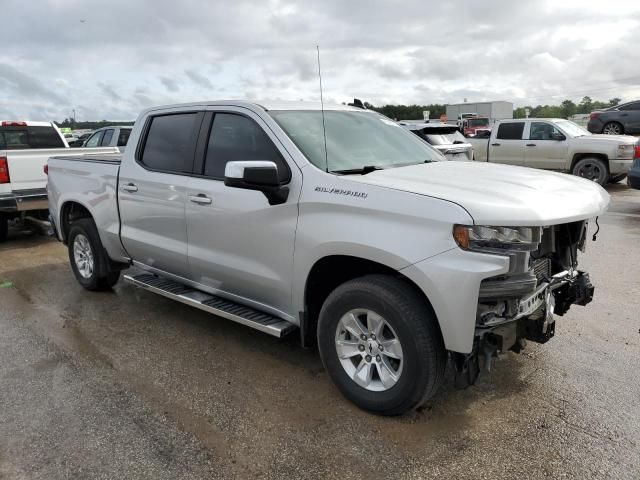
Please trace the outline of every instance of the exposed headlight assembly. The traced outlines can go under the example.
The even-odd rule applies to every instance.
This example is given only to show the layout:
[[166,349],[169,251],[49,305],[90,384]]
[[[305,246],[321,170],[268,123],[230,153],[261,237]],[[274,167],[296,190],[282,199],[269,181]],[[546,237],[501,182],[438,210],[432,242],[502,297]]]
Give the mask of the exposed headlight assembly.
[[501,251],[530,251],[537,250],[541,240],[542,231],[542,227],[507,227],[485,226],[475,226],[455,225],[453,229],[453,236],[459,247],[465,250],[498,253]]

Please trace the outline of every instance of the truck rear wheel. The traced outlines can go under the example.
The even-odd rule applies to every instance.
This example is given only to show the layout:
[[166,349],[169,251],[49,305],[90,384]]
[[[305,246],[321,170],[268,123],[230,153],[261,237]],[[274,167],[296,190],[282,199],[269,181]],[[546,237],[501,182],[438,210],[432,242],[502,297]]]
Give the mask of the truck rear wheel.
[[68,250],[71,267],[78,282],[85,288],[93,291],[110,289],[119,280],[120,270],[112,271],[109,267],[109,260],[100,240],[95,224],[92,219],[82,218],[72,223],[68,239]]
[[573,175],[579,176],[596,182],[603,186],[609,181],[609,171],[605,162],[599,158],[584,158],[578,161],[577,161],[572,170]]
[[7,216],[0,213],[0,242],[4,242],[6,239],[8,235],[8,220]]
[[399,415],[419,406],[435,394],[443,381],[446,359],[446,352],[435,316],[430,307],[409,284],[399,279],[383,275],[370,275],[343,283],[329,295],[321,310],[318,325],[318,341],[320,354],[324,365],[330,376],[343,395],[363,409],[382,415]]

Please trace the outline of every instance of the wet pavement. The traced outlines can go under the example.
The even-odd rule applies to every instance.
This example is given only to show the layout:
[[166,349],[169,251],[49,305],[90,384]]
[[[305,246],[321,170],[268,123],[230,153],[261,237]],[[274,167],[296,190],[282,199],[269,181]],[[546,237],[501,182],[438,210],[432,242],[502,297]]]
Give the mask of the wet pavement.
[[523,354],[503,354],[477,385],[464,390],[453,389],[451,374],[439,395],[420,411],[398,418],[378,417],[359,410],[343,398],[329,380],[316,353],[301,348],[294,338],[279,340],[119,282],[113,292],[95,293],[84,291],[73,278],[63,245],[41,236],[16,233],[0,247],[0,479],[115,478],[394,478],[640,478],[640,191],[629,190],[623,183],[608,187],[613,197],[610,213],[600,219],[600,234],[581,258],[581,267],[589,271],[596,288],[595,300],[586,307],[575,306],[557,322],[556,337],[545,345],[529,344]]

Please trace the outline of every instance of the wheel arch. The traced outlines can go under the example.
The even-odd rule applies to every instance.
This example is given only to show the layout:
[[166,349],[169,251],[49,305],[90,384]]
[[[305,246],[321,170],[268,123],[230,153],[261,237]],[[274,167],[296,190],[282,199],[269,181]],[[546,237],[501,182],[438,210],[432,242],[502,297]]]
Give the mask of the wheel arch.
[[442,334],[434,308],[424,291],[411,279],[396,269],[382,263],[362,257],[339,254],[331,254],[318,259],[309,270],[304,287],[304,310],[300,315],[300,321],[301,339],[304,346],[317,345],[316,332],[320,310],[324,302],[330,293],[341,284],[353,279],[372,274],[379,274],[388,275],[402,280],[420,296],[436,318],[440,335]]
[[75,200],[68,200],[63,203],[60,209],[59,220],[58,224],[60,229],[60,233],[62,237],[62,242],[66,245],[72,221],[82,218],[89,218],[93,219],[93,216],[88,207],[81,203]]
[[607,154],[601,153],[583,152],[578,153],[574,153],[569,171],[571,173],[573,173],[573,170],[577,162],[583,159],[588,158],[596,158],[600,159],[604,162],[609,170],[609,158]]

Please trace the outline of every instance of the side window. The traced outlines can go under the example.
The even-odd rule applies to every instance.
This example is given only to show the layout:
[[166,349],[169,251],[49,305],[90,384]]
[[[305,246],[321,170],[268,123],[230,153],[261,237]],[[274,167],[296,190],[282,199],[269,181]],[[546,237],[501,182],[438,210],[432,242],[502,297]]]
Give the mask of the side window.
[[103,138],[100,144],[103,146],[109,146],[110,143],[113,137],[114,131],[114,129],[108,129],[104,131],[104,133]]
[[21,149],[29,149],[27,130],[6,130],[4,133],[4,141],[6,150]]
[[561,134],[561,132],[554,126],[548,123],[544,122],[532,122],[530,129],[530,134],[529,136],[530,140],[552,140],[551,135],[554,133]]
[[143,151],[140,160],[143,165],[153,170],[181,173],[185,170],[185,160],[193,154],[195,143],[194,135],[196,128],[197,112],[157,116],[152,118],[148,131]]
[[120,132],[118,137],[117,146],[126,146],[128,142],[130,134],[131,134],[131,129],[120,129]]
[[619,110],[623,111],[627,111],[640,110],[640,102],[633,102],[619,107]]
[[99,146],[101,141],[104,134],[104,131],[100,131],[92,135],[87,141],[85,147],[97,147]]
[[283,183],[290,180],[290,171],[278,150],[261,127],[252,120],[240,115],[225,113],[217,113],[214,117],[208,144],[203,175],[220,179],[224,178],[225,164],[230,161],[262,160],[273,161],[277,165],[280,179]]
[[510,122],[508,123],[501,123],[498,128],[497,137],[498,139],[511,140],[521,140],[524,129],[524,122]]

